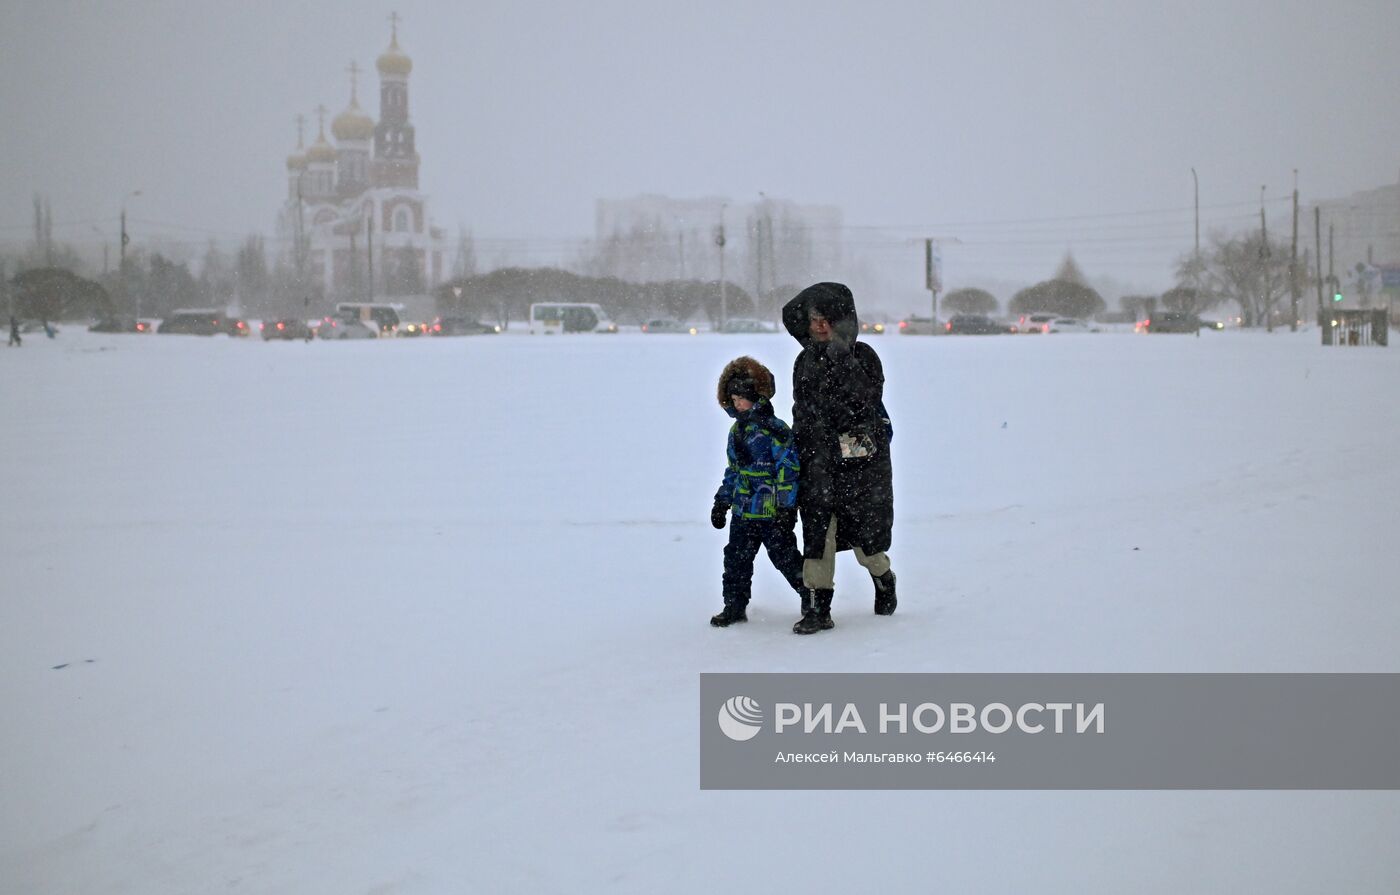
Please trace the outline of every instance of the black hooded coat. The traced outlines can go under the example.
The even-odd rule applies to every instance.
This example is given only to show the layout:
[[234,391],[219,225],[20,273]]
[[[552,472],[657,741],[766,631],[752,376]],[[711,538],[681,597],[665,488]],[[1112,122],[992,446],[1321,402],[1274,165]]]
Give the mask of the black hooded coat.
[[[888,551],[892,540],[893,496],[889,434],[881,414],[884,378],[882,364],[873,347],[858,341],[859,327],[852,291],[840,283],[818,283],[802,291],[784,306],[782,316],[786,329],[803,346],[793,368],[793,426],[802,465],[797,496],[802,522],[804,558],[815,559],[822,557],[831,516],[837,519],[838,551],[858,547],[868,555]],[[808,313],[813,307],[832,324],[833,340],[823,343],[811,339]],[[874,447],[870,456],[843,458],[839,444],[843,434]]]

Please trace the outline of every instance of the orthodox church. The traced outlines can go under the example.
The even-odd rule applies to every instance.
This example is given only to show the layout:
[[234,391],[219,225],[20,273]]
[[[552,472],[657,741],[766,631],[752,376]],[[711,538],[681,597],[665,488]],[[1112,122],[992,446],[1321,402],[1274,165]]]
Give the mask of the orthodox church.
[[445,236],[428,217],[427,197],[419,189],[419,159],[409,115],[408,82],[413,62],[398,46],[396,15],[390,46],[376,61],[381,86],[378,122],[360,110],[357,94],[359,69],[352,61],[349,105],[329,122],[334,145],[325,138],[325,106],[318,108],[318,135],[311,147],[305,147],[299,115],[297,148],[287,159],[288,193],[278,219],[279,244],[288,248],[283,260],[309,286],[338,301],[351,301],[425,294],[444,279]]

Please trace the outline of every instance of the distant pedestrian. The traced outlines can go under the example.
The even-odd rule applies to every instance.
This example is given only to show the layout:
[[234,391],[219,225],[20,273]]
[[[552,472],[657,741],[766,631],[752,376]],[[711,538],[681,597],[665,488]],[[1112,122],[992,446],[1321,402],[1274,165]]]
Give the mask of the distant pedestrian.
[[56,334],[56,329],[44,318],[41,322],[47,338],[54,339]]
[[15,316],[11,315],[9,319],[10,329],[9,340],[8,345],[12,347],[22,347],[22,341],[19,326],[19,322]]

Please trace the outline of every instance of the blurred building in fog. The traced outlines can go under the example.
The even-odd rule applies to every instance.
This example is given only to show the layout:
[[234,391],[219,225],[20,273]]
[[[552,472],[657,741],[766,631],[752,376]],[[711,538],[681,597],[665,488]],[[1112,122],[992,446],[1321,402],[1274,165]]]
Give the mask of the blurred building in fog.
[[644,195],[628,199],[599,199],[596,204],[595,232],[589,274],[639,282],[693,279],[712,281],[720,278],[721,254],[718,238],[723,224],[725,279],[760,297],[776,288],[838,277],[842,263],[842,215],[840,207],[804,204],[764,196],[754,203],[737,203],[718,197],[679,199],[656,195]]
[[[1346,198],[1322,200],[1315,204],[1321,215],[1308,208],[1300,217],[1300,252],[1317,253],[1320,234],[1321,270],[1325,278],[1330,266],[1336,278],[1336,286],[1345,296],[1342,306],[1351,308],[1392,304],[1400,295],[1400,182],[1356,193]],[[1320,233],[1314,231],[1316,217],[1320,217]]]
[[283,251],[278,261],[307,287],[336,300],[363,300],[375,297],[422,294],[445,279],[445,232],[431,224],[427,197],[418,187],[419,162],[409,110],[408,82],[413,63],[397,44],[397,16],[389,47],[376,59],[381,91],[377,122],[359,108],[357,93],[359,70],[352,62],[349,104],[329,122],[334,145],[325,138],[325,107],[318,109],[318,135],[311,147],[305,147],[299,122],[298,148],[287,158],[287,194],[278,218],[278,238]]

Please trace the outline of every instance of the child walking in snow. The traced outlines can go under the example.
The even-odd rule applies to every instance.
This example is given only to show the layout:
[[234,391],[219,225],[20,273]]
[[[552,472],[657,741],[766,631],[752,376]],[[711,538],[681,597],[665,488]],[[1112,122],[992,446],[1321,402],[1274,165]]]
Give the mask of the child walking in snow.
[[747,621],[746,608],[750,598],[753,563],[760,546],[766,547],[770,560],[799,596],[803,596],[802,559],[794,534],[799,463],[790,427],[775,415],[770,402],[775,392],[773,374],[757,360],[746,356],[729,362],[720,376],[717,397],[720,405],[735,421],[728,435],[726,470],[714,500],[710,521],[716,529],[723,529],[729,519],[729,540],[724,550],[723,610],[710,620],[717,628]]

